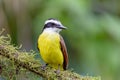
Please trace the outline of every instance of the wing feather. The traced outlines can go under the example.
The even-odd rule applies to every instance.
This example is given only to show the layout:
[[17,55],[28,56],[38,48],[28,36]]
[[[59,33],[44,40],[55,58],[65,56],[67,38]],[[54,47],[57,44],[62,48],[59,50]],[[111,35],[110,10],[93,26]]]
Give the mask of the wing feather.
[[63,54],[64,60],[63,65],[63,69],[66,70],[68,66],[68,55],[66,46],[64,41],[62,37],[63,36],[60,36],[60,40],[61,50]]

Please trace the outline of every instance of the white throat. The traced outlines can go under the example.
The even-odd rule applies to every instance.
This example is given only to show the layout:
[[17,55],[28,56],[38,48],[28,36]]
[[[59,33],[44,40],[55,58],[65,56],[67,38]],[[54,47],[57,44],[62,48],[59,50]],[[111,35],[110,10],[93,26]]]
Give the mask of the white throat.
[[56,28],[46,28],[42,31],[49,32],[55,32],[59,33],[62,29]]

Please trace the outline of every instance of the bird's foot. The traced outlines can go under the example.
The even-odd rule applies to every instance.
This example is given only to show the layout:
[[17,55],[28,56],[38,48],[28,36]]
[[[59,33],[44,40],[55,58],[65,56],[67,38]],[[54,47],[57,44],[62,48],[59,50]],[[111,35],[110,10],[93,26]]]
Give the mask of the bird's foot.
[[58,75],[60,74],[60,69],[59,69],[54,72]]
[[45,70],[47,65],[49,64],[43,64],[41,67],[42,70]]

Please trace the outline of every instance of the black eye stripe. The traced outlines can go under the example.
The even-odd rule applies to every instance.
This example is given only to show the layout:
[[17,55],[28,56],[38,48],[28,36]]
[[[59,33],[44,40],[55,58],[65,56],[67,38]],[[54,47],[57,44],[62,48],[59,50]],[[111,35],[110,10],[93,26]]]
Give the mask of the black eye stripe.
[[47,25],[53,27],[51,26],[55,26],[59,25],[51,22],[49,23],[47,23]]
[[57,24],[54,23],[49,23],[53,26]]
[[50,22],[46,24],[45,24],[43,29],[53,27],[57,27],[59,25],[51,22]]

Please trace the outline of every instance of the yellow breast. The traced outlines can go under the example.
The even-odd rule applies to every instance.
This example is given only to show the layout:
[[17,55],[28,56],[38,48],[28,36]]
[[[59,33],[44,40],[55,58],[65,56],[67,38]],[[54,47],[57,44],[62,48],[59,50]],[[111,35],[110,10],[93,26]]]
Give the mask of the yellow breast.
[[50,33],[48,32],[44,32],[39,36],[38,43],[38,48],[40,49],[40,53],[43,60],[47,63],[51,65],[56,68],[58,68],[58,65],[61,65],[62,67],[63,63],[63,55],[61,51],[60,42],[60,35],[58,33],[54,32]]

